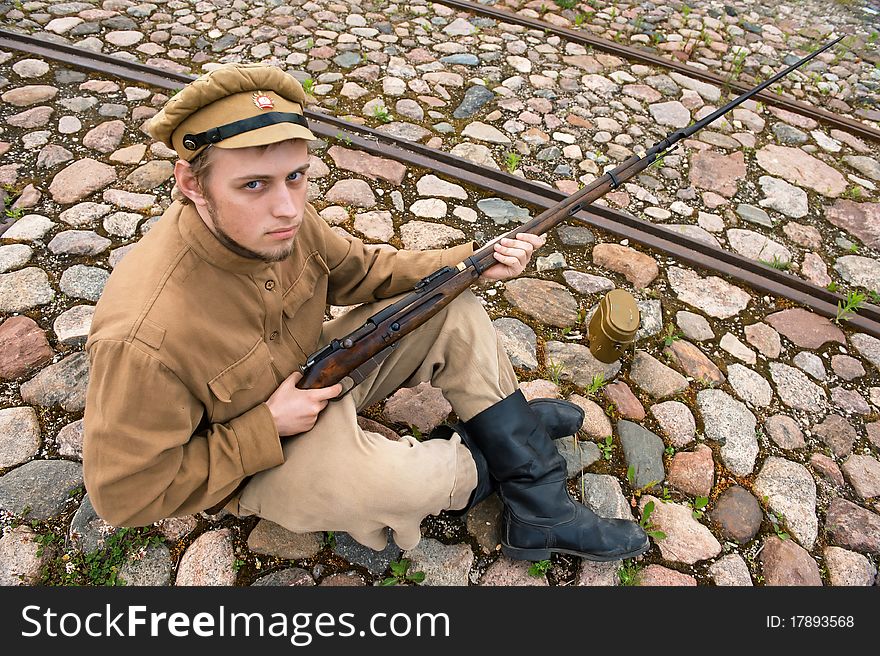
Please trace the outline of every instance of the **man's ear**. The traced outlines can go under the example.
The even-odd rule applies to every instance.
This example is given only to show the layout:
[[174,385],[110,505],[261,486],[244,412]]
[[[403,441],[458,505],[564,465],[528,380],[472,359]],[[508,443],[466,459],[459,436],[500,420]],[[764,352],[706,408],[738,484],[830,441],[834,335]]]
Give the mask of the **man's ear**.
[[192,168],[189,162],[180,159],[175,163],[174,170],[174,174],[177,186],[180,192],[197,206],[202,206],[206,205],[206,200],[199,184],[192,171]]

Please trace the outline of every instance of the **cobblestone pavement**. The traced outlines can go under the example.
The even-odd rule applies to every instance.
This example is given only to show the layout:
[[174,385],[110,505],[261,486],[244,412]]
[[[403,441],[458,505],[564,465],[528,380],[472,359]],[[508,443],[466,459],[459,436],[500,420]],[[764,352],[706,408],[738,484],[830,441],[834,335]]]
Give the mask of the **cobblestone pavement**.
[[[880,540],[880,340],[851,330],[844,311],[833,321],[592,229],[560,226],[521,279],[478,289],[530,396],[560,395],[582,405],[587,415],[581,434],[558,442],[569,464],[570,491],[601,514],[635,519],[655,530],[651,551],[638,560],[599,565],[556,554],[546,568],[508,560],[497,549],[500,503],[493,497],[462,518],[428,517],[417,549],[371,552],[342,534],[295,535],[265,521],[202,514],[163,521],[145,530],[120,530],[97,519],[81,483],[82,413],[89,366],[82,349],[92,311],[110,271],[169,205],[174,153],[144,134],[143,124],[167,99],[161,90],[100,77],[15,52],[0,52],[0,195],[4,203],[0,240],[0,583],[126,583],[157,585],[372,585],[389,576],[389,563],[405,558],[426,575],[423,585],[876,585]],[[91,2],[0,2],[2,26],[191,75],[228,61],[263,61],[284,67],[304,82],[318,109],[571,192],[673,130],[705,116],[728,98],[725,90],[658,67],[637,64],[543,33],[429,2],[167,1],[95,0]],[[749,102],[604,200],[608,204],[849,295],[853,312],[880,293],[880,164],[878,144],[762,103]],[[753,84],[840,32],[853,35],[773,89],[877,127],[879,74],[877,4],[825,0],[661,3],[508,0],[496,6],[622,43],[633,44]],[[314,147],[309,197],[326,221],[369,242],[423,249],[493,236],[530,216],[531,209],[414,167],[359,160],[341,139]],[[584,324],[604,290],[626,288],[639,299],[643,319],[633,356],[607,367],[594,360],[586,347]],[[364,426],[390,434],[427,432],[451,411],[436,389],[403,390],[365,413]]]

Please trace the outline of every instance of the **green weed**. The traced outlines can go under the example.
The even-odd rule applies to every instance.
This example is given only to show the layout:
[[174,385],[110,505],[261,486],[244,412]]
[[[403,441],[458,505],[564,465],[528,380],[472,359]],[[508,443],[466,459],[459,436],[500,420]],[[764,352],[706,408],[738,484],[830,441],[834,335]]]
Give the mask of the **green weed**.
[[614,445],[613,444],[613,438],[612,434],[605,437],[603,442],[596,443],[602,455],[603,459],[607,460],[611,460],[613,456]]
[[662,531],[655,529],[650,522],[650,517],[654,510],[654,501],[648,501],[645,505],[639,524],[645,531],[647,535],[655,540],[661,540],[666,538],[666,534]]
[[604,378],[604,374],[600,373],[596,373],[593,377],[589,386],[586,391],[587,396],[592,396],[608,383]]
[[670,347],[675,341],[679,340],[682,336],[681,332],[676,331],[674,325],[670,322],[666,327],[664,332],[661,336],[662,343],[667,347]]
[[642,568],[637,564],[630,560],[625,560],[617,572],[618,578],[621,586],[635,586],[638,582],[638,574]]
[[551,560],[544,560],[538,561],[531,564],[528,570],[530,576],[538,578],[545,575],[549,571],[551,567]]
[[381,586],[391,586],[409,582],[418,584],[425,580],[425,573],[420,571],[410,573],[409,570],[411,563],[410,559],[402,559],[399,561],[391,561],[390,566],[392,575],[382,581]]
[[505,167],[509,173],[514,173],[521,161],[521,156],[517,153],[513,151],[509,151],[506,155],[505,160]]
[[698,520],[702,518],[704,514],[704,509],[708,504],[709,498],[702,496],[698,496],[694,501],[692,507],[693,508],[692,513],[693,518]]
[[845,302],[838,301],[837,308],[837,313],[834,322],[839,325],[841,321],[849,320],[851,315],[855,315],[863,305],[866,299],[866,294],[859,291],[851,291],[847,293]]

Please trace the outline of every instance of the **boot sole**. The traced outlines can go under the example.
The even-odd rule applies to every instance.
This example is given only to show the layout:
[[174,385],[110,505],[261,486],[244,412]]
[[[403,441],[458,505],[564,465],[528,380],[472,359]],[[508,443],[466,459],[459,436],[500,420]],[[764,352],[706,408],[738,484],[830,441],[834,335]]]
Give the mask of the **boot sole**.
[[596,562],[608,562],[630,558],[643,554],[651,547],[649,539],[646,543],[631,551],[620,554],[612,555],[602,555],[561,548],[531,549],[525,549],[510,546],[502,543],[502,553],[507,557],[518,560],[536,561],[548,560],[553,552],[578,556],[584,559]]

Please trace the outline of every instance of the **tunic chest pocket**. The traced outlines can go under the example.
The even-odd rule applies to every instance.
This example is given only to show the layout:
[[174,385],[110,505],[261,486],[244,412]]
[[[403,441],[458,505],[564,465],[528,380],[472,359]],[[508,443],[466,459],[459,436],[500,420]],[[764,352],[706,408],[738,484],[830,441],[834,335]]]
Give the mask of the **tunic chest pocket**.
[[301,351],[304,358],[316,345],[321,332],[327,298],[327,291],[329,272],[327,265],[318,253],[314,252],[308,257],[298,278],[285,293],[283,301],[283,312],[285,316],[285,328]]
[[222,422],[234,417],[266,400],[277,386],[272,367],[273,360],[268,347],[263,340],[259,340],[246,355],[229,366],[207,383],[216,401],[211,420]]

